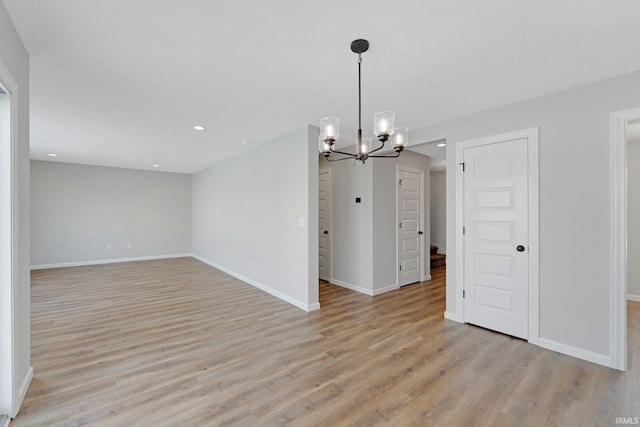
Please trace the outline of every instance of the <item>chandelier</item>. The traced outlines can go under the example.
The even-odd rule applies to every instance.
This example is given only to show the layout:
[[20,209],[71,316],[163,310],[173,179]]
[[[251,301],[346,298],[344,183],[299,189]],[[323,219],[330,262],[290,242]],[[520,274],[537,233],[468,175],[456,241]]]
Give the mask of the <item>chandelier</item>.
[[[320,120],[319,151],[329,161],[336,161],[350,159],[360,160],[363,164],[369,158],[397,158],[408,144],[408,127],[394,127],[395,113],[388,111],[374,113],[374,133],[380,143],[375,149],[372,145],[372,138],[362,136],[361,115],[361,72],[362,54],[369,49],[369,41],[362,39],[351,42],[351,49],[358,57],[358,130],[355,154],[342,152],[335,149],[335,143],[339,136],[339,119],[335,117],[325,117]],[[372,154],[384,148],[388,140],[395,153],[379,154]],[[333,158],[334,153],[344,156],[339,158]]]

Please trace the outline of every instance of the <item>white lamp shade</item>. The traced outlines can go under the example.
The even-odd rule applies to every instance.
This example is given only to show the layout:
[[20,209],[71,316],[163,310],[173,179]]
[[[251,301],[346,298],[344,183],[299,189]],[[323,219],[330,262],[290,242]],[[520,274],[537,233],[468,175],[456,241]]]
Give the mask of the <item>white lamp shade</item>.
[[326,153],[330,153],[331,151],[331,145],[323,139],[322,135],[319,135],[319,139],[318,137],[319,143],[319,152],[323,154]]
[[362,137],[361,142],[359,149],[359,153],[362,154],[368,153],[370,151],[371,147],[372,138],[368,137]]
[[405,148],[408,144],[408,127],[397,127],[394,131],[391,140],[391,144],[394,149],[400,147]]
[[374,114],[374,134],[378,137],[385,135],[388,136],[392,134],[394,129],[395,113],[388,111],[382,111]]
[[336,117],[325,117],[320,120],[321,136],[323,140],[337,140],[339,136],[339,119]]

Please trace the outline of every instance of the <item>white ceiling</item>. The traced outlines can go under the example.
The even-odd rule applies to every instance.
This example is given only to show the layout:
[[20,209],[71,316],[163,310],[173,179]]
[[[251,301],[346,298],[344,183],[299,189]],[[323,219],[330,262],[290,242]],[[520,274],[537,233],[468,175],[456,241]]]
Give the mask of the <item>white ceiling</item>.
[[[352,39],[367,38],[372,44],[363,61],[363,126],[369,134],[373,111],[388,109],[397,112],[397,124],[414,128],[640,69],[640,3],[636,0],[438,0],[397,0],[393,2],[358,0],[327,0],[320,2],[297,0],[176,1],[172,0],[3,0],[31,56],[31,150],[33,159],[50,159],[47,153],[58,153],[57,161],[146,169],[157,163],[160,170],[190,173],[254,147],[241,141],[265,141],[329,114],[342,118],[342,146],[353,143],[357,121],[357,57],[348,49]],[[208,127],[203,133],[191,129],[196,123]]]

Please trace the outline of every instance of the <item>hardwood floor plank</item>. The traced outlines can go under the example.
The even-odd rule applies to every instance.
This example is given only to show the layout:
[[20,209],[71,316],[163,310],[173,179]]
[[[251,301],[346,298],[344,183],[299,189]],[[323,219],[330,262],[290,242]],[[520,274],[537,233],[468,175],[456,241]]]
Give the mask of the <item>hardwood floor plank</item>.
[[629,372],[622,373],[533,346],[523,341],[480,328],[445,320],[445,267],[434,268],[431,281],[411,285],[372,298],[325,282],[319,287],[322,309],[308,314],[192,258],[173,259],[33,271],[32,276],[32,354],[35,377],[13,426],[241,426],[464,425],[614,425],[615,416],[640,416],[640,303],[629,303]]

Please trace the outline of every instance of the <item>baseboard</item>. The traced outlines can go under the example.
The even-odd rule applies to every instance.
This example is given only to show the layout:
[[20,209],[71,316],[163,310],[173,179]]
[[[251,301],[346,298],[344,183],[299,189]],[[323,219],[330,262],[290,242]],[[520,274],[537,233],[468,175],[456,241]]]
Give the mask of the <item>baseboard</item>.
[[30,367],[27,372],[23,380],[19,390],[18,399],[14,408],[14,414],[11,414],[11,418],[15,418],[17,415],[25,397],[34,375],[34,368]]
[[98,265],[116,263],[139,261],[166,259],[174,258],[191,257],[190,253],[185,254],[174,254],[138,257],[97,260],[84,261],[49,264],[37,265],[32,265],[30,270],[35,270],[57,268],[70,267],[83,266]]
[[460,323],[464,323],[462,317],[460,316],[456,313],[445,311],[444,313],[444,317],[445,319],[454,321]]
[[428,281],[432,280],[432,276],[429,274],[430,275],[425,275],[422,279],[421,281]]
[[540,347],[584,360],[608,367],[613,367],[612,360],[610,356],[597,353],[575,347],[544,338],[540,338],[538,344]]
[[374,290],[355,285],[332,278],[330,282],[331,283],[351,290],[370,296],[374,296]]
[[9,426],[10,418],[7,416],[9,415],[0,415],[0,427],[7,427]]
[[189,254],[194,258],[234,277],[263,291],[295,306],[303,310],[308,312],[320,309],[320,304],[318,303],[307,304],[272,288],[222,266],[212,261],[195,254]]
[[640,302],[640,295],[628,294],[627,293],[626,297],[628,301],[631,301]]
[[396,283],[391,285],[380,288],[375,289],[372,291],[372,295],[374,296],[399,289],[399,288]]

